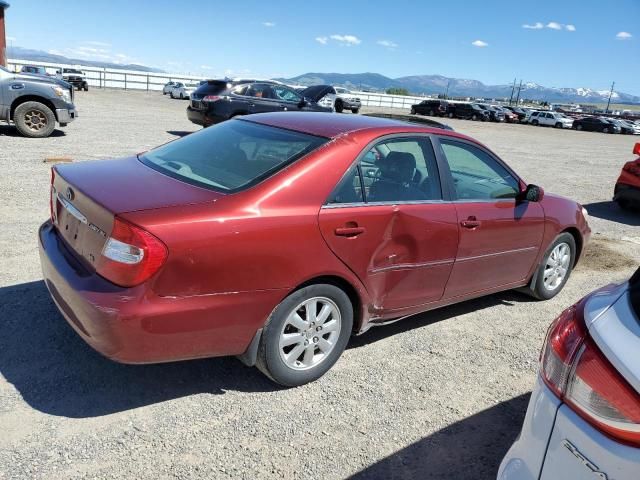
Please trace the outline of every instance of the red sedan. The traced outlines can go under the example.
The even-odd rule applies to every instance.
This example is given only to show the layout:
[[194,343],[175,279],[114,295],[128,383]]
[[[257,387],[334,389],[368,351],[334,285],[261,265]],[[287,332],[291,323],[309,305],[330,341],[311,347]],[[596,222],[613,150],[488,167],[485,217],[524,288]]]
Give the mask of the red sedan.
[[639,158],[628,162],[624,165],[620,175],[616,183],[614,191],[614,200],[623,208],[640,207],[640,143],[636,143],[633,150],[634,155],[639,155]]
[[582,207],[574,201],[544,193],[540,187],[528,185],[488,148],[461,134],[379,118],[284,112],[249,116],[221,123],[132,158],[55,166],[52,171],[51,217],[39,230],[40,257],[46,285],[59,309],[78,334],[103,355],[123,363],[145,363],[236,354],[248,365],[256,365],[275,382],[290,386],[304,384],[321,376],[337,361],[352,334],[362,333],[372,326],[494,292],[522,287],[541,300],[551,298],[562,289],[591,234]]

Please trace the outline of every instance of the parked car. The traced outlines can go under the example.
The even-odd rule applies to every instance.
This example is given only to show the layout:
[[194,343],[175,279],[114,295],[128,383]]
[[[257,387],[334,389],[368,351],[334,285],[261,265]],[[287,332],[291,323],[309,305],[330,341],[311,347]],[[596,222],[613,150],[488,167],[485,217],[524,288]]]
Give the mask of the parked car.
[[414,123],[430,127],[448,130],[453,131],[454,129],[450,125],[439,122],[422,116],[416,117],[412,117],[408,115],[402,114],[380,113],[367,113],[363,115],[374,117],[385,118],[399,120],[411,123]]
[[503,115],[502,111],[490,105],[486,104],[482,104],[478,103],[477,105],[481,108],[485,110],[489,113],[489,120],[496,122],[504,122],[505,120],[504,113]]
[[173,87],[170,92],[171,98],[189,99],[195,90],[199,86],[197,85],[190,84],[188,85],[181,82],[177,82]]
[[612,123],[620,128],[620,133],[624,134],[628,134],[631,135],[636,133],[636,129],[634,125],[627,124],[626,122],[620,119],[608,119],[609,122]]
[[523,123],[527,123],[531,124],[533,120],[535,120],[540,113],[545,113],[537,110],[528,110],[524,119]]
[[361,99],[348,90],[342,87],[334,87],[336,97],[334,104],[334,108],[336,112],[340,113],[344,110],[351,110],[352,113],[357,114],[361,107]]
[[502,462],[498,474],[498,480],[617,479],[636,479],[640,470],[640,372],[637,355],[640,350],[640,268],[627,283],[608,286],[595,291],[561,313],[549,328],[541,356],[539,373],[520,435]]
[[639,156],[636,159],[628,162],[624,165],[615,186],[613,199],[621,208],[631,208],[633,207],[640,208],[640,143],[636,143],[633,150],[633,154]]
[[632,130],[632,134],[636,135],[640,135],[640,124],[637,123],[630,120],[624,119],[622,119],[618,121],[620,122],[631,129]]
[[449,118],[457,118],[484,121],[488,121],[490,118],[490,113],[476,104],[462,103],[450,103],[448,113]]
[[49,76],[19,73],[13,73],[0,65],[0,118],[12,122],[22,136],[40,138],[49,136],[55,128],[57,122],[61,128],[77,118],[77,112],[73,100],[73,87],[68,83]]
[[29,74],[45,76],[51,76],[47,72],[45,67],[35,66],[29,65],[25,65],[21,67],[20,73],[24,73]]
[[574,120],[560,113],[556,112],[537,112],[536,111],[537,115],[531,117],[530,123],[535,126],[539,125],[544,126],[551,126],[555,128],[572,128]]
[[620,133],[621,130],[619,126],[613,124],[602,118],[598,117],[585,117],[578,119],[574,120],[572,128],[576,130],[594,131],[598,132],[609,133]]
[[519,122],[519,118],[517,114],[511,110],[505,107],[501,106],[495,106],[494,104],[493,108],[499,110],[504,116],[504,121],[508,123],[517,123]]
[[314,85],[312,86],[306,87],[296,91],[301,94],[303,98],[312,99],[319,106],[336,112],[335,105],[337,98],[335,87],[328,85]]
[[81,90],[88,91],[88,84],[87,79],[85,73],[78,69],[72,68],[64,68],[56,70],[56,77],[65,81],[73,85],[77,90]]
[[[303,111],[332,112],[332,108],[318,104],[333,88],[330,84],[317,89],[315,85],[299,92],[280,83],[264,81],[234,84],[221,90],[221,85],[217,83],[200,86],[194,91],[190,105],[187,109],[187,115],[190,121],[198,125],[207,126],[241,115],[270,112]],[[313,97],[308,96],[309,91],[314,93]],[[211,94],[213,88],[217,93]]]
[[411,114],[416,114],[434,116],[444,116],[448,114],[449,108],[449,102],[445,100],[429,99],[420,102],[411,106]]
[[170,81],[164,84],[162,91],[163,95],[169,94],[172,92],[171,91],[176,84],[178,82]]
[[63,315],[82,338],[109,358],[126,363],[151,363],[212,356],[239,355],[247,365],[255,365],[275,382],[292,387],[321,377],[338,360],[351,336],[385,322],[482,295],[522,287],[539,300],[551,298],[561,291],[591,234],[580,204],[528,184],[491,151],[473,139],[453,132],[373,117],[284,112],[248,116],[221,123],[130,158],[57,165],[52,170],[51,217],[38,231],[44,282]]
[[513,112],[513,113],[517,115],[519,123],[520,122],[521,122],[525,119],[527,115],[527,111],[525,109],[518,107],[509,106],[505,106],[504,109],[507,109]]

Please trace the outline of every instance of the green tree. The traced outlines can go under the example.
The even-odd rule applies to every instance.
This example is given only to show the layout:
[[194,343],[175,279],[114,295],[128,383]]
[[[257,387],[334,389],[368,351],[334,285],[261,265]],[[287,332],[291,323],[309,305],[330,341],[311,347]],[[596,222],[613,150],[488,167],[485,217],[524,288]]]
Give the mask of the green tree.
[[409,95],[409,91],[407,89],[403,88],[388,88],[385,93],[387,94],[394,95],[402,95],[407,96]]

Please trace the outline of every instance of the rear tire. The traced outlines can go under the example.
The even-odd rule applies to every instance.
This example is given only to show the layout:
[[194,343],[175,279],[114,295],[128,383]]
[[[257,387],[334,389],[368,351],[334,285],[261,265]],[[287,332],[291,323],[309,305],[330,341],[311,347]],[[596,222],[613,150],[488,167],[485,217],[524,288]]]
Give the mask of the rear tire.
[[410,111],[411,116],[412,115],[415,115],[416,113],[416,112],[415,108],[412,107]]
[[477,121],[477,119],[478,119],[476,114],[474,114],[473,116],[472,114],[471,120],[473,121]]
[[448,118],[452,119],[453,117],[454,119],[454,114],[451,112],[448,113]]
[[555,124],[555,128],[559,128],[561,129],[563,127],[562,123],[558,122]]
[[435,116],[434,110],[429,110],[429,111],[428,115],[431,116]]
[[570,234],[565,232],[557,236],[547,250],[540,265],[535,273],[532,281],[535,286],[534,288],[529,287],[528,293],[539,300],[547,300],[552,298],[558,294],[563,288],[567,281],[575,264],[576,252],[576,245],[574,237]]
[[88,84],[85,84],[83,88],[86,93],[89,89]]
[[581,131],[583,129],[582,125],[579,125],[575,128],[579,131]]
[[341,100],[337,100],[335,103],[335,111],[338,113],[342,113],[344,109],[344,105],[342,101]]
[[533,126],[538,126],[539,124],[540,123],[536,120],[533,120],[532,123]]
[[351,111],[353,114],[357,114],[359,113],[359,109],[358,108],[355,108],[351,109]]
[[335,363],[344,351],[352,331],[353,319],[353,307],[346,293],[336,286],[327,284],[318,284],[305,287],[291,294],[276,307],[265,324],[259,345],[256,365],[259,370],[276,383],[289,387],[298,386],[314,381],[326,373]]
[[603,133],[610,133],[610,132],[609,128],[606,127],[603,129]]
[[29,101],[21,104],[17,107],[13,115],[13,120],[19,133],[26,137],[33,138],[44,138],[50,136],[54,129],[56,120],[53,111],[45,105],[39,102],[33,101]]

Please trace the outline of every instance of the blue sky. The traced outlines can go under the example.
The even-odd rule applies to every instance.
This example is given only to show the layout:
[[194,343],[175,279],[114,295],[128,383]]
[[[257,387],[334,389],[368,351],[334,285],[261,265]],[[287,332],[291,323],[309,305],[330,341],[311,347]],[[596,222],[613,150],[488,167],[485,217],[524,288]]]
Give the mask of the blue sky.
[[245,0],[241,2],[179,1],[92,1],[10,0],[11,6],[7,13],[7,33],[10,45],[44,50],[79,58],[140,63],[173,72],[214,75],[293,76],[311,71],[348,73],[375,72],[394,77],[417,74],[438,74],[460,78],[476,79],[488,84],[507,84],[517,78],[551,87],[586,87],[607,90],[614,79],[618,91],[640,95],[640,0],[612,0],[462,1],[432,2],[399,0],[380,2],[324,0],[320,2]]

